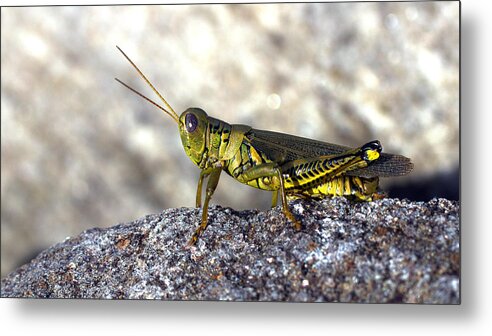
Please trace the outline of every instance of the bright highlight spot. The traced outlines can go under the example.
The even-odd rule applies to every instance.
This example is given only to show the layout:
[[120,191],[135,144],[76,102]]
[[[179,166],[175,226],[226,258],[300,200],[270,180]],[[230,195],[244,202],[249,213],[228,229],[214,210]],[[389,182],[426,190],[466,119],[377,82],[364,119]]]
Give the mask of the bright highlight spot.
[[443,72],[443,65],[441,60],[439,56],[435,53],[429,51],[425,49],[421,49],[418,54],[418,64],[421,71],[429,80],[434,83],[438,83],[442,80]]
[[278,94],[274,93],[272,93],[267,97],[267,101],[266,102],[268,107],[275,110],[278,109],[281,105],[281,98]]

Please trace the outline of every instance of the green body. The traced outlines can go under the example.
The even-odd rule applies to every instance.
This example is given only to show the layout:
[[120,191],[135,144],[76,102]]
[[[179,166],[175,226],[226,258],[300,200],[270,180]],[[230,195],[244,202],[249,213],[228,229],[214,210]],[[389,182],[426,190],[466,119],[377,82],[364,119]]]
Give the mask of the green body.
[[276,205],[279,194],[282,204],[284,213],[294,224],[297,230],[301,230],[301,224],[289,210],[287,200],[302,197],[344,196],[361,201],[369,201],[382,196],[377,193],[379,177],[397,176],[409,173],[413,166],[409,159],[403,156],[383,153],[379,141],[371,141],[360,147],[353,149],[342,146],[276,132],[258,130],[246,125],[232,125],[220,120],[210,117],[201,108],[189,108],[178,117],[172,108],[131,60],[118,48],[166,105],[167,110],[124,83],[118,80],[122,84],[170,115],[178,124],[181,140],[187,156],[201,169],[196,196],[196,206],[201,207],[202,184],[204,179],[208,177],[205,200],[203,206],[201,223],[191,238],[189,245],[194,245],[200,235],[206,228],[208,221],[208,204],[216,188],[222,170],[238,181],[253,187],[272,192],[272,207]]

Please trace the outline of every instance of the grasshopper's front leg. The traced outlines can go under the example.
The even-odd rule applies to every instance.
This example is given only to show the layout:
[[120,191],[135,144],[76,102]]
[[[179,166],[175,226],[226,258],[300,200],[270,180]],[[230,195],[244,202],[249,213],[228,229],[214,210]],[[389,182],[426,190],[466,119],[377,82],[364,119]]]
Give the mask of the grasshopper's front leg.
[[199,184],[197,192],[197,205],[200,200],[201,196],[201,190],[202,182],[205,177],[209,175],[209,178],[207,182],[206,193],[205,199],[202,210],[202,217],[200,226],[196,230],[193,235],[188,244],[189,247],[195,244],[200,236],[206,228],[208,223],[208,205],[211,198],[218,184],[219,179],[222,171],[222,167],[215,167],[210,169],[204,170],[201,172],[200,177]]
[[213,168],[209,168],[201,171],[198,183],[196,198],[196,207],[199,208],[201,207],[201,202],[202,186],[204,178],[208,177]]
[[289,220],[293,222],[296,230],[301,230],[301,224],[290,211],[288,207],[286,194],[284,182],[281,170],[277,163],[265,163],[251,167],[235,178],[242,183],[247,183],[261,178],[263,184],[268,183],[273,191],[272,202],[272,207],[276,206],[278,194],[279,192],[283,207],[283,212]]

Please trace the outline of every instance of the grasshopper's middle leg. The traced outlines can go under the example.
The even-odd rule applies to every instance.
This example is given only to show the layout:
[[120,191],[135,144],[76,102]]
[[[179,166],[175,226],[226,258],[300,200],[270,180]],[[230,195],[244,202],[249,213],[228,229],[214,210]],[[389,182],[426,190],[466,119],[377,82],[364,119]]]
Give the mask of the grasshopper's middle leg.
[[[188,246],[194,245],[197,241],[199,237],[203,232],[206,228],[208,223],[208,205],[211,198],[216,188],[222,171],[222,167],[217,167],[208,172],[202,171],[200,175],[198,191],[201,197],[201,185],[204,177],[210,174],[210,176],[207,182],[206,193],[205,199],[202,210],[202,217],[200,226],[196,230],[193,235],[188,244]],[[199,201],[199,195],[197,192],[197,205]]]
[[269,189],[273,191],[272,200],[272,207],[276,206],[278,194],[279,192],[283,207],[283,212],[289,220],[293,222],[296,230],[301,230],[301,224],[290,211],[288,207],[285,186],[281,170],[277,163],[265,163],[254,166],[241,173],[240,175],[235,177],[238,181],[248,184],[250,182],[261,179],[263,184],[269,184]]
[[277,172],[280,184],[280,193],[283,206],[283,211],[286,216],[294,223],[294,226],[297,231],[300,231],[302,226],[301,225],[301,224],[294,216],[290,211],[288,207],[288,206],[284,182],[280,168],[275,169]]

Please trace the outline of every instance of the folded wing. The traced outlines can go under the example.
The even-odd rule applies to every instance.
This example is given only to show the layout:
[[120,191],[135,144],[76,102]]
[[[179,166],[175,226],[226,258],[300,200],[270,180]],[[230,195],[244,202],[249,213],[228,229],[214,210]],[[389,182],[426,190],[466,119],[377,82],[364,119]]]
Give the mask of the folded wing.
[[[273,161],[278,162],[280,165],[288,161],[305,158],[309,158],[327,155],[337,155],[352,149],[349,147],[324,142],[277,132],[252,129],[245,135],[256,150],[262,152]],[[355,170],[347,173],[347,175],[365,177],[385,177],[406,175],[413,169],[413,165],[410,159],[401,155],[382,153],[379,159],[366,168]]]

